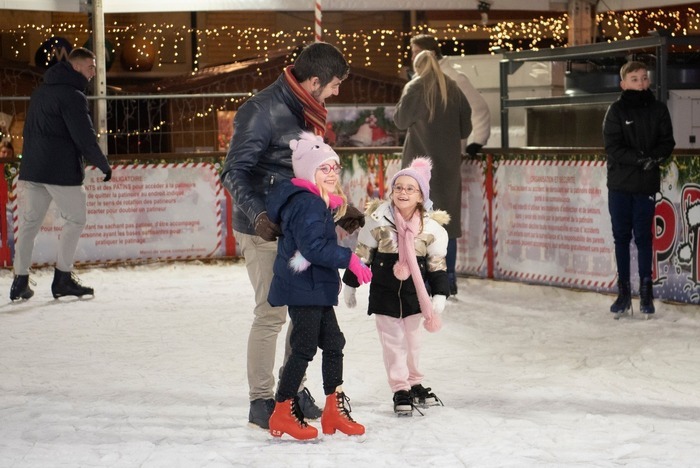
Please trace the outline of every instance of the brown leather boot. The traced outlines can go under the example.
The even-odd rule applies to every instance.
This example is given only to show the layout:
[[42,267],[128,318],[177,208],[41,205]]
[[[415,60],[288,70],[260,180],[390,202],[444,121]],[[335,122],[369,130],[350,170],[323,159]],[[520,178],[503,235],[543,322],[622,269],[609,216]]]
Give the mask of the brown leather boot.
[[342,391],[339,387],[335,392],[327,396],[324,409],[321,418],[321,422],[323,433],[329,435],[333,434],[338,430],[347,435],[361,435],[365,433],[365,427],[354,421],[350,415],[351,409],[349,403],[349,399]]
[[270,432],[273,437],[281,437],[285,433],[299,440],[305,440],[317,438],[318,431],[315,427],[307,425],[299,408],[297,398],[293,398],[280,402],[276,402],[275,408],[269,420],[269,428]]

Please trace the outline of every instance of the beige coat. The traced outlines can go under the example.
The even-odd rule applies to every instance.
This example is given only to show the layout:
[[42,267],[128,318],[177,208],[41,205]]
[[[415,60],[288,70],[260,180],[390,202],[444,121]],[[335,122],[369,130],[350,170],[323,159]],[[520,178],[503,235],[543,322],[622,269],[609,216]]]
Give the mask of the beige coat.
[[434,208],[447,211],[451,218],[450,223],[445,227],[450,238],[461,237],[461,140],[467,138],[472,131],[471,116],[471,109],[466,98],[454,81],[446,76],[448,91],[448,102],[446,110],[438,103],[433,120],[428,122],[429,112],[422,93],[421,77],[417,77],[406,84],[394,114],[394,121],[399,129],[407,129],[407,134],[403,149],[402,167],[407,167],[414,158],[420,156],[427,156],[432,159],[433,165],[430,186],[430,198],[433,202]]

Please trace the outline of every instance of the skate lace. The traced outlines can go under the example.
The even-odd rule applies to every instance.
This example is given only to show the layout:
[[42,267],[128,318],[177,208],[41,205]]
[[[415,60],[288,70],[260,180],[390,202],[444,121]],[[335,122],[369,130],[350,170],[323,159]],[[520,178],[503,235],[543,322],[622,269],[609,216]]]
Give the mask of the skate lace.
[[336,396],[337,407],[340,413],[345,417],[352,422],[355,422],[353,418],[349,414],[352,410],[351,411],[350,399],[343,393],[337,393]]
[[292,400],[291,411],[292,409],[292,414],[298,423],[301,427],[307,427],[308,425],[304,419],[304,415],[299,406],[297,397]]
[[70,275],[71,281],[78,286],[83,286],[83,285],[76,275],[74,274],[76,273],[71,272]]

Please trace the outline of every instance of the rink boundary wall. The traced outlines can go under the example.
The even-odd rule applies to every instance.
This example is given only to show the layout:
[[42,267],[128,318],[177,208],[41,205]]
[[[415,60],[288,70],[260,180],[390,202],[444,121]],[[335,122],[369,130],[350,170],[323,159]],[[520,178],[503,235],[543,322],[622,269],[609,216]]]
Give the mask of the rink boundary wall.
[[[459,273],[472,276],[607,292],[615,290],[615,269],[607,209],[607,191],[605,187],[605,156],[594,149],[511,149],[506,151],[490,150],[480,157],[464,159],[462,165],[462,214],[463,236],[458,239],[459,251],[457,269]],[[700,284],[698,267],[700,260],[700,170],[700,160],[694,150],[675,151],[671,163],[664,167],[664,186],[657,199],[657,216],[655,222],[654,282],[655,297],[681,302],[700,303]],[[384,198],[384,184],[400,167],[400,148],[337,148],[344,166],[343,185],[351,202],[360,208],[371,198]],[[221,234],[216,248],[201,255],[172,256],[166,255],[127,259],[129,263],[163,260],[210,259],[237,257],[237,245],[229,222],[233,203],[227,190],[220,190],[218,226]],[[187,167],[207,162],[216,172],[221,170],[225,154],[220,152],[197,154],[158,154],[149,159],[135,160],[126,156],[111,156],[110,161],[117,167]],[[5,268],[11,268],[14,247],[12,215],[8,212],[0,224],[0,261]],[[3,165],[5,176],[0,182],[0,204],[11,207],[14,200],[11,182],[17,173],[18,161],[11,161]],[[571,224],[582,224],[595,245],[587,252],[586,236],[567,235]],[[88,259],[77,264],[119,264],[127,261],[113,258],[108,261]],[[339,230],[340,243],[353,247],[355,239]],[[562,214],[576,207],[589,214],[575,218]],[[633,245],[632,271],[636,270],[636,252]],[[523,225],[528,217],[527,229],[514,230],[512,226]],[[549,231],[558,229],[559,240]],[[547,207],[547,215],[539,210]]]

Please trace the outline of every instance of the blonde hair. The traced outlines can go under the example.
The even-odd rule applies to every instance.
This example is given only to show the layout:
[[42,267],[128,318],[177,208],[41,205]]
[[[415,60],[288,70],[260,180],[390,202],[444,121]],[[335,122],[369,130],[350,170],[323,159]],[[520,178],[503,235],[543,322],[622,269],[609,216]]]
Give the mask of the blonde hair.
[[639,70],[643,70],[648,71],[648,66],[642,62],[636,61],[629,61],[624,64],[621,68],[620,72],[620,76],[623,81],[628,74]]
[[447,89],[447,85],[445,76],[441,69],[434,52],[429,50],[423,50],[417,54],[413,61],[414,69],[420,79],[422,85],[425,102],[429,112],[429,116],[428,121],[431,122],[434,117],[438,99],[439,97],[444,111],[447,107],[448,102]]
[[[339,180],[336,182],[335,195],[340,197],[344,201],[337,209],[334,215],[334,221],[337,221],[344,216],[347,210],[347,198],[343,191]],[[316,183],[316,185],[319,190],[320,197],[323,199],[327,207],[329,206],[330,202],[329,192],[322,186]]]

